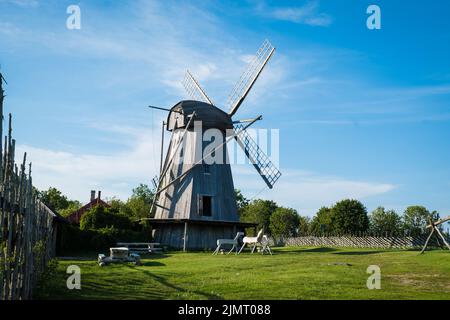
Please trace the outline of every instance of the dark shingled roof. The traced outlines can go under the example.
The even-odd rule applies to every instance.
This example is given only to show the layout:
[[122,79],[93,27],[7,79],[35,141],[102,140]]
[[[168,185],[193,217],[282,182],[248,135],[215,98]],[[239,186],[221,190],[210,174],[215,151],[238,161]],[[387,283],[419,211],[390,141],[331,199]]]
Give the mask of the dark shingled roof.
[[188,124],[189,120],[187,116],[191,114],[195,111],[196,115],[194,121],[202,121],[203,128],[216,128],[221,130],[232,129],[233,127],[231,117],[224,111],[212,105],[203,102],[190,100],[186,100],[178,103],[173,107],[172,107],[167,119],[167,130],[171,131],[179,128],[183,128]]

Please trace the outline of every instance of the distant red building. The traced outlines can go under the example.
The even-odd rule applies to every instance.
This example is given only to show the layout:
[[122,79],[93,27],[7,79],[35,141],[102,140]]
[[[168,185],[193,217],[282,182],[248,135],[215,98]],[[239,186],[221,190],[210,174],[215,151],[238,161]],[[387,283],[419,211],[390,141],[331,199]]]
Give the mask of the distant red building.
[[81,218],[86,212],[94,207],[94,206],[99,205],[109,208],[111,206],[110,205],[101,199],[101,191],[98,191],[98,195],[96,198],[96,191],[92,189],[91,194],[90,202],[84,205],[84,206],[70,214],[67,218],[71,223],[79,225],[80,223]]

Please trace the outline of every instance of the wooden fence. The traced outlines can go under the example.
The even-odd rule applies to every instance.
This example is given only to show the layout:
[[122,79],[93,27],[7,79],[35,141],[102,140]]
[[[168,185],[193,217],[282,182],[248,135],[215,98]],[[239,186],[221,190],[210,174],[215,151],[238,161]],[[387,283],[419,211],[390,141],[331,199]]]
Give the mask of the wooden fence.
[[[326,247],[341,247],[364,248],[400,249],[417,249],[423,247],[427,236],[405,236],[401,237],[393,236],[303,236],[301,237],[289,238],[284,241],[285,246],[297,246]],[[433,240],[432,246],[438,246],[437,242]]]
[[[8,124],[8,130],[3,146],[0,142],[0,270],[0,300],[30,299],[39,276],[41,275],[47,263],[54,256],[54,247],[56,234],[54,226],[55,214],[37,199],[37,195],[33,188],[31,174],[31,163],[26,165],[26,152],[20,164],[15,164],[15,148],[16,142],[12,137],[12,117],[10,113]],[[0,72],[0,120],[3,120],[3,102],[4,98],[3,79]],[[0,121],[0,137],[3,137],[3,121]]]

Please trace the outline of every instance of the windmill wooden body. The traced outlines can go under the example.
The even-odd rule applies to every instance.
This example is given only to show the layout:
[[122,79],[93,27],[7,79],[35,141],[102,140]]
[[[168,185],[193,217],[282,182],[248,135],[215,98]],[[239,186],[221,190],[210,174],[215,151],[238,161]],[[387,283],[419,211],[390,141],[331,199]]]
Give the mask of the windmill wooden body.
[[[227,103],[230,112],[223,111],[214,104],[188,70],[183,84],[193,100],[183,100],[170,109],[165,126],[172,135],[156,187],[155,196],[151,211],[154,216],[150,221],[153,229],[154,240],[168,247],[183,249],[215,249],[217,239],[233,237],[237,232],[249,227],[256,227],[256,223],[245,223],[239,222],[233,179],[226,145],[232,138],[236,140],[270,189],[281,175],[280,171],[273,165],[269,158],[249,135],[246,129],[262,117],[244,121],[231,120],[276,49],[266,40],[233,90]],[[215,141],[215,147],[211,149],[211,144],[205,140],[205,134],[212,131],[216,133],[213,137],[222,137],[220,142]],[[219,157],[223,161],[216,161]]]

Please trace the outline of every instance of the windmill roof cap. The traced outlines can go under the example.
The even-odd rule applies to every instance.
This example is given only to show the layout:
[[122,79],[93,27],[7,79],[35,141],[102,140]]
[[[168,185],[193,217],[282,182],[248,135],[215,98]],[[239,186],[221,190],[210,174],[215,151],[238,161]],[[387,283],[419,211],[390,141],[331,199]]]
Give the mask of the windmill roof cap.
[[189,121],[191,115],[195,112],[195,117],[194,121],[202,121],[202,128],[216,128],[221,130],[232,129],[233,127],[232,121],[230,115],[218,108],[210,104],[199,101],[189,100],[183,100],[172,107],[167,119],[167,130],[171,131],[175,129],[185,128]]

